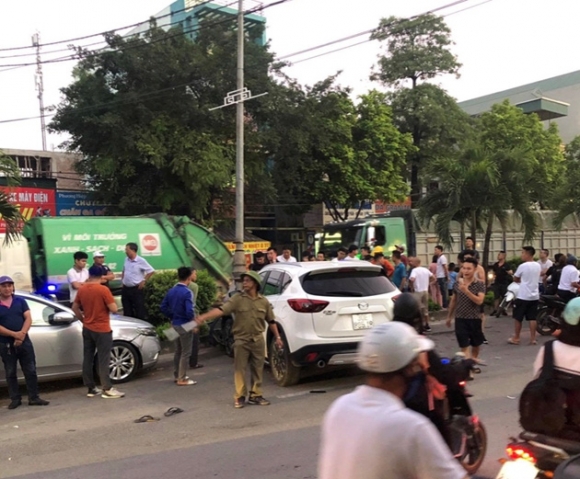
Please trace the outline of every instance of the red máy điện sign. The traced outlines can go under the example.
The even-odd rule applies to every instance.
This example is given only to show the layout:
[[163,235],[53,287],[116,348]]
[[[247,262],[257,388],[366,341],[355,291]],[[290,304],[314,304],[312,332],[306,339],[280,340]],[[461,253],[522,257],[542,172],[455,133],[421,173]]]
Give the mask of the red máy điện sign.
[[[56,216],[56,209],[55,190],[53,189],[30,187],[1,187],[8,195],[11,202],[17,205],[24,220],[28,220],[34,217],[49,217]],[[6,233],[6,223],[0,217],[0,233]]]

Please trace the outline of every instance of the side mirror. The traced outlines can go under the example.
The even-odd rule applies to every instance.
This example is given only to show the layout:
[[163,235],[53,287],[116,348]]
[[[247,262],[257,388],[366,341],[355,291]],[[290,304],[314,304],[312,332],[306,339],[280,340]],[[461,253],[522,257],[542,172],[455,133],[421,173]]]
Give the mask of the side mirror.
[[70,324],[76,321],[77,319],[72,313],[66,312],[59,312],[54,314],[50,321],[51,324],[58,325],[65,325]]

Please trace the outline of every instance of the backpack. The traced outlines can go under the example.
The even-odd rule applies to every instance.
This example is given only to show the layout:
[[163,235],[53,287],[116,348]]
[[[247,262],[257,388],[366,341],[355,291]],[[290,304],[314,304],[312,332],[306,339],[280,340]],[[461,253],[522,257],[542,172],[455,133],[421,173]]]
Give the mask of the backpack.
[[554,362],[553,345],[554,341],[545,343],[543,364],[540,376],[527,384],[520,397],[519,405],[520,423],[525,430],[530,432],[555,436],[562,430],[567,420],[566,416],[567,394],[561,389],[560,384],[554,373]]

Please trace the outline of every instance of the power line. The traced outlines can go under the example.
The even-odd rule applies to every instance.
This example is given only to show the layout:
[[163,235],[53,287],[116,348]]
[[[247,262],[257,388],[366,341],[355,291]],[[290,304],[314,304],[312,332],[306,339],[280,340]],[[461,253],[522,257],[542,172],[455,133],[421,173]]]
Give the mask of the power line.
[[[329,42],[296,52],[279,57],[278,60],[281,60],[313,51],[365,35],[374,33],[377,29],[375,28],[367,30]],[[327,55],[338,52],[357,46],[373,41],[372,37],[362,41],[316,55],[292,62],[291,65],[293,65],[321,57]],[[398,22],[410,20],[418,18],[422,16],[455,6],[456,6],[470,0],[460,0],[444,5],[435,9],[430,10],[421,14],[414,15],[410,17],[396,20],[387,26],[392,26]],[[483,2],[442,16],[447,17],[482,5],[490,2],[493,0],[487,0]]]
[[[156,17],[151,17],[147,20],[133,24],[97,33],[74,38],[70,39],[51,42],[43,43],[38,46],[41,47],[73,42],[96,37],[115,32],[119,30],[123,30],[140,26],[149,23],[153,19],[160,19],[192,9],[187,7],[185,8],[171,12],[167,14]],[[28,46],[24,46],[5,48],[0,48],[0,52],[5,51],[12,51],[28,49],[32,47]],[[205,0],[194,8],[205,5],[212,2],[214,0]]]
[[[204,29],[231,22],[235,20],[234,18],[227,18],[222,20],[206,24],[202,23],[197,28],[193,28],[189,30],[183,30],[174,34],[165,36],[157,40],[153,40],[146,43],[138,44],[130,44],[120,47],[115,50],[111,50],[106,47],[94,50],[90,50],[86,53],[94,55],[98,55],[116,51],[123,51],[136,48],[146,47],[157,42],[166,41],[179,36],[198,32]],[[74,54],[47,60],[40,62],[44,64],[59,63],[79,60],[79,53]],[[252,14],[287,2],[291,0],[279,0],[265,6],[258,7],[245,11],[244,15]],[[36,65],[38,63],[20,63],[18,64],[8,64],[0,65],[0,68],[7,68],[4,70],[0,70],[0,73],[11,69]]]
[[[35,56],[37,52],[33,52],[29,53],[23,53],[12,55],[0,55],[0,59],[17,58]],[[55,50],[45,51],[42,52],[43,55],[49,55],[55,53],[70,51],[74,46],[71,42],[67,47]],[[181,9],[183,10],[178,10],[170,14],[157,17],[151,17],[148,21],[139,23],[139,25],[171,15],[181,12],[188,9]],[[98,45],[106,44],[106,41],[102,40],[100,41],[78,46],[78,47],[85,48]],[[163,27],[169,27],[181,24],[181,21],[172,22],[164,24]],[[219,7],[218,10],[222,10],[235,4],[235,1]],[[133,33],[135,34],[125,35],[123,38],[127,39],[133,37],[141,35],[141,33]],[[112,33],[116,31],[125,29],[130,27],[122,27],[104,33]],[[209,2],[205,2],[196,6],[196,8],[215,0],[209,0]],[[61,42],[61,43],[70,42],[77,39],[67,40]],[[96,36],[100,34],[95,34]],[[0,52],[5,50],[0,50]],[[40,46],[46,45],[44,44]]]

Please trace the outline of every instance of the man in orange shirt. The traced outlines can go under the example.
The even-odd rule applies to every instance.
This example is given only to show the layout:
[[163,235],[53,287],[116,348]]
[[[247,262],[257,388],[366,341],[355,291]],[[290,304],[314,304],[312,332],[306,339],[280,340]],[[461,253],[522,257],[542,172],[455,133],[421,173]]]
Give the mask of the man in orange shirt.
[[[83,369],[83,381],[88,390],[87,397],[94,397],[99,394],[104,398],[122,398],[125,394],[112,387],[109,371],[110,356],[113,342],[109,314],[117,312],[117,306],[109,288],[103,285],[101,281],[104,271],[99,265],[93,265],[89,270],[89,278],[78,292],[75,298],[72,309],[83,324],[83,344],[84,348]],[[98,352],[98,369],[103,391],[96,388],[93,371],[94,367],[95,352]]]
[[390,262],[390,261],[386,259],[383,252],[379,251],[374,253],[374,256],[375,264],[381,265],[383,267],[388,278],[391,278],[394,272],[394,267]]

